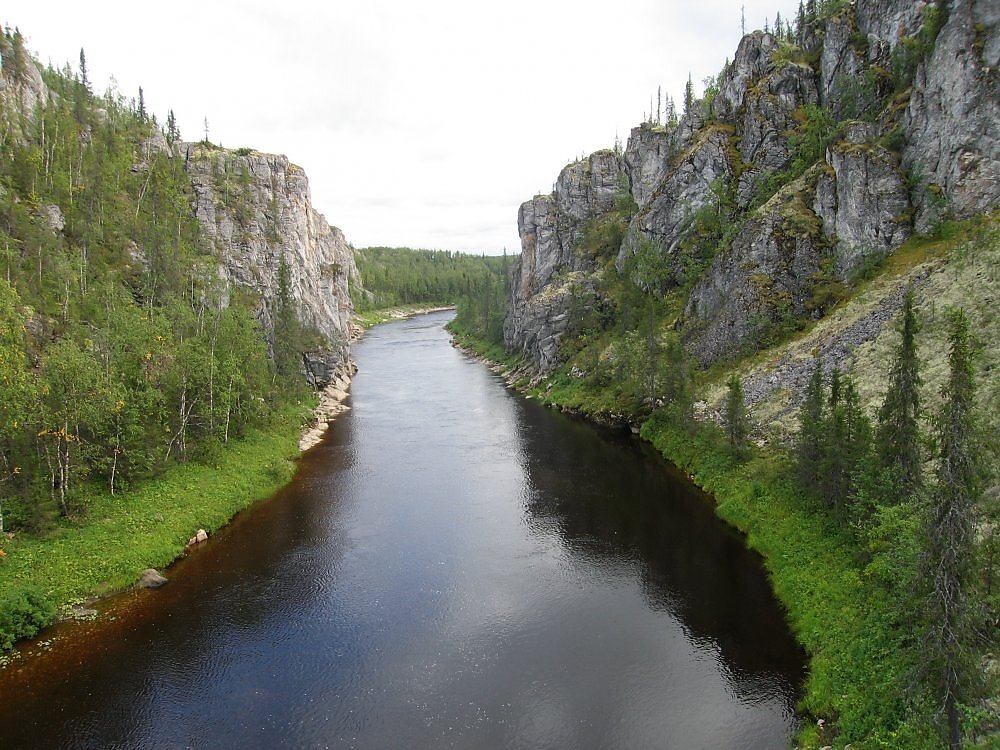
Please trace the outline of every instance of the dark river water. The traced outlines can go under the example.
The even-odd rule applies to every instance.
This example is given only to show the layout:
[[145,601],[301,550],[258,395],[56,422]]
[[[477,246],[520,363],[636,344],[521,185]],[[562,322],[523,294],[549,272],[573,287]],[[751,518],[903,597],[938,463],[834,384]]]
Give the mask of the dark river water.
[[376,327],[354,350],[361,369],[352,386],[351,410],[339,418],[322,444],[304,456],[294,481],[269,500],[257,504],[167,572],[171,583],[158,591],[137,591],[103,602],[98,621],[57,627],[50,650],[35,645],[0,676],[0,748],[18,748],[784,748],[796,726],[793,708],[803,672],[803,656],[790,636],[758,560],[712,513],[710,502],[631,436],[599,430],[511,394],[485,367],[453,349],[443,328],[449,312]]

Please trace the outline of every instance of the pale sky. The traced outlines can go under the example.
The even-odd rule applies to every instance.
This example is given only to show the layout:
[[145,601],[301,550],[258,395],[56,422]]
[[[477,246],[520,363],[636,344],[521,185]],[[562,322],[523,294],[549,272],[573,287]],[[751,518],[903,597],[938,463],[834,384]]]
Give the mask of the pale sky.
[[540,192],[549,193],[560,169],[572,158],[627,140],[630,129],[642,121],[660,84],[680,104],[689,71],[700,94],[704,77],[716,74],[738,46],[742,6],[748,31],[794,13],[799,0],[509,0],[487,3],[464,0],[240,1],[104,2],[8,0],[0,11],[0,22],[19,27],[42,63],[77,65],[82,46],[94,88],[103,92],[113,75],[119,91],[131,99],[142,85],[146,106],[163,122],[172,107],[185,140],[202,139],[207,117],[210,141],[285,154],[309,175],[314,206],[356,246],[393,245],[494,253],[520,251],[515,218],[519,204]]

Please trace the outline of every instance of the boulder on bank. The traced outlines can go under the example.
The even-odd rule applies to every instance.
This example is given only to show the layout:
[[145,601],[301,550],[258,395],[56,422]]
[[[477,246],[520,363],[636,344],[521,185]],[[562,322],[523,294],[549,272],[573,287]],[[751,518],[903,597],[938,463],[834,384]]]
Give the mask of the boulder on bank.
[[207,532],[203,529],[199,529],[194,536],[189,539],[186,546],[190,547],[203,542],[207,541],[208,537]]
[[150,568],[143,571],[139,578],[137,585],[139,587],[151,589],[158,588],[166,584],[168,580],[154,569]]

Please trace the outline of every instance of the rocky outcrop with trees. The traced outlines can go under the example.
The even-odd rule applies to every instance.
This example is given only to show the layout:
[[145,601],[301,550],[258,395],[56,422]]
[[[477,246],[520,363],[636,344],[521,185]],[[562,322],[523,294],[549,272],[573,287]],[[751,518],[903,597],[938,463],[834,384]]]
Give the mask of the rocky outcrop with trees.
[[[682,114],[657,115],[633,130],[625,149],[601,153],[602,174],[616,175],[596,201],[586,189],[568,193],[564,185],[523,205],[519,214],[523,258],[515,269],[505,339],[508,349],[526,354],[542,372],[559,365],[562,337],[574,327],[571,311],[599,309],[609,301],[595,274],[613,256],[618,273],[661,295],[679,289],[687,302],[676,326],[689,352],[704,365],[781,339],[805,320],[821,317],[855,278],[868,272],[915,232],[929,232],[945,218],[969,218],[1000,205],[1000,12],[991,3],[963,0],[948,3],[901,0],[808,3],[796,22],[768,32],[756,31],[743,37],[734,57],[708,84],[701,100],[687,91]],[[564,175],[590,169],[593,157],[564,169]],[[606,230],[595,243],[594,234],[625,222],[620,237]]]

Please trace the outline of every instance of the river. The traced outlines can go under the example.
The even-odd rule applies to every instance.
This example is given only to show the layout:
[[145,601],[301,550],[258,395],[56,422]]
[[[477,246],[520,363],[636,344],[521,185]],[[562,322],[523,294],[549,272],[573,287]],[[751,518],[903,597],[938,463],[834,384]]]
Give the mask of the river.
[[805,666],[757,558],[713,513],[710,501],[630,435],[604,430],[554,412],[508,391],[484,366],[452,348],[443,326],[452,313],[437,313],[373,328],[354,350],[361,369],[352,386],[351,410],[339,417],[321,444],[302,457],[295,479],[271,498],[252,507],[167,572],[171,583],[157,591],[136,591],[106,600],[98,621],[60,626],[0,676],[0,746],[7,748],[762,748],[787,747],[796,726],[794,706]]

